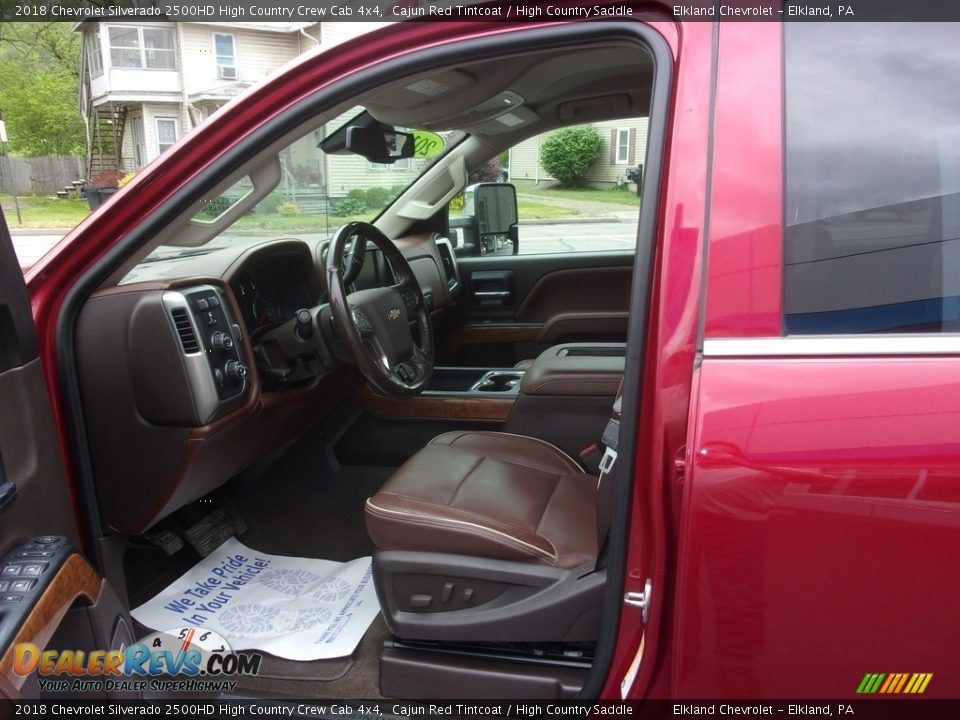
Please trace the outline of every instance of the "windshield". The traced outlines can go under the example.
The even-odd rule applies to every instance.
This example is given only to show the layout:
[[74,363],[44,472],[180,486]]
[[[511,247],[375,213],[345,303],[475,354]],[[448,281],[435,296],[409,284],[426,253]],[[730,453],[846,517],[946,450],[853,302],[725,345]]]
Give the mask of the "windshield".
[[[325,141],[366,113],[363,107],[354,107],[328,123],[293,142],[279,153],[280,181],[267,195],[239,213],[228,227],[202,246],[194,248],[161,245],[142,262],[148,263],[206,253],[234,244],[294,236],[305,240],[329,237],[337,227],[352,221],[373,221],[420,175],[466,134],[459,131],[439,134],[443,145],[426,157],[400,158],[391,163],[374,161],[342,149],[332,153]],[[222,193],[209,199],[193,218],[193,224],[211,224],[238,211],[233,209],[236,205],[249,203],[255,191],[253,178],[243,177]]]

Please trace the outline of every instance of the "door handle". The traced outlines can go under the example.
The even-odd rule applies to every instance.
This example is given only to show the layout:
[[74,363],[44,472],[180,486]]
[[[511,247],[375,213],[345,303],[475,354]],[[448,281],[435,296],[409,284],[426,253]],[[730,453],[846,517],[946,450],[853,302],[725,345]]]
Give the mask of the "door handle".
[[473,296],[480,298],[487,298],[508,299],[513,294],[507,290],[502,291],[475,291]]

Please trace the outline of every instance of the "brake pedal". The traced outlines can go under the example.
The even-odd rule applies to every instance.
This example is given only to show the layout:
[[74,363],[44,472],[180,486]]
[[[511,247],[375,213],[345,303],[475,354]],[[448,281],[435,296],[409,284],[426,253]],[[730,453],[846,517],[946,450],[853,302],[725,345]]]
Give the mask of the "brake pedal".
[[206,557],[227,540],[237,534],[226,513],[221,509],[216,509],[187,529],[184,534],[187,540],[202,557]]
[[151,545],[159,548],[168,556],[173,556],[184,547],[184,540],[175,533],[168,530],[155,530],[155,531],[144,533],[140,537]]

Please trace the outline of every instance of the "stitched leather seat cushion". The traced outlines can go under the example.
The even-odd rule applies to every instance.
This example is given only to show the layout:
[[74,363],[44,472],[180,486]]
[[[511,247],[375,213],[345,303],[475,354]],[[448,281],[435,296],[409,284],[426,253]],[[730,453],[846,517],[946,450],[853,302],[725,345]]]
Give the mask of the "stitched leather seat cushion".
[[572,567],[596,558],[597,478],[584,472],[571,458],[550,444],[534,438],[493,432],[451,432],[440,435],[398,469],[378,493],[367,501],[365,513],[368,531],[375,545],[382,550],[410,550],[440,552],[541,563],[561,567]]

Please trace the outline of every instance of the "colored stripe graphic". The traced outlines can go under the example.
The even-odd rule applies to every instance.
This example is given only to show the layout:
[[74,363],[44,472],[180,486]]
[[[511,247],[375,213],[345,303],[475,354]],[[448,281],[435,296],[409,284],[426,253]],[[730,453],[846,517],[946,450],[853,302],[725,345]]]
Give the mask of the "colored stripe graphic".
[[896,685],[891,688],[891,693],[899,693],[907,680],[907,673],[898,673],[898,681]]
[[885,694],[923,694],[933,677],[933,673],[866,673],[860,683],[856,691],[859,694],[872,694],[876,693]]

